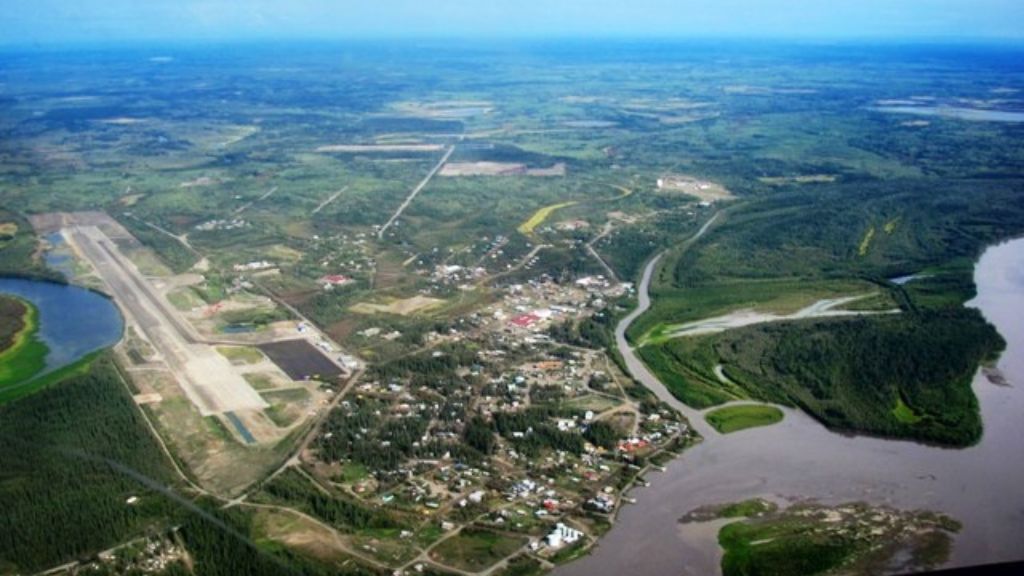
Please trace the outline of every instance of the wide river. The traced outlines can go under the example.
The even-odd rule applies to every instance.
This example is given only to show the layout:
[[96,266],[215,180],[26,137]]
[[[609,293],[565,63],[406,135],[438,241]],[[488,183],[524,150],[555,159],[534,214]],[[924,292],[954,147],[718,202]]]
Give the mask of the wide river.
[[718,574],[720,557],[716,536],[718,524],[679,525],[679,517],[700,505],[735,501],[758,496],[819,499],[824,502],[865,501],[907,509],[927,509],[946,512],[965,524],[955,541],[950,566],[1024,559],[1024,391],[1020,387],[1024,382],[1024,238],[988,248],[974,269],[979,295],[967,305],[979,308],[1008,342],[998,365],[1010,386],[998,386],[979,373],[972,384],[981,404],[984,436],[977,446],[960,450],[943,449],[914,443],[834,434],[801,412],[787,409],[783,423],[722,436],[709,429],[698,412],[676,401],[625,344],[624,332],[629,323],[649,307],[648,286],[656,261],[646,267],[640,288],[640,306],[617,327],[618,344],[633,376],[686,415],[707,440],[673,461],[663,473],[650,473],[651,487],[633,490],[638,502],[621,510],[617,522],[589,556],[556,571],[563,576]]

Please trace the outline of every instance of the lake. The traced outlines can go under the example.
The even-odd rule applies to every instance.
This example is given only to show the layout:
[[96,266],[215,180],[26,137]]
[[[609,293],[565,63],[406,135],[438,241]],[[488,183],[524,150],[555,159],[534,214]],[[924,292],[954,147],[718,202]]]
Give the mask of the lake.
[[[963,450],[945,449],[915,443],[833,433],[800,411],[787,409],[783,423],[721,436],[704,423],[700,413],[676,401],[629,350],[622,353],[635,377],[684,413],[707,439],[672,462],[663,473],[649,473],[650,487],[633,490],[638,504],[624,506],[614,526],[590,555],[555,572],[566,576],[714,574],[719,572],[720,554],[715,536],[717,526],[681,525],[677,519],[700,505],[736,501],[754,497],[787,498],[815,498],[826,503],[864,501],[908,509],[929,509],[948,513],[965,524],[954,543],[950,566],[1024,559],[1024,459],[1020,456],[1024,433],[1024,323],[1024,238],[988,248],[974,268],[978,294],[968,305],[977,307],[1007,340],[1007,348],[997,364],[1009,385],[995,385],[979,372],[972,385],[980,403],[985,431],[979,444]],[[645,307],[653,261],[647,268],[640,287],[641,309]]]
[[16,295],[34,304],[39,310],[39,330],[36,335],[49,349],[46,359],[46,373],[72,363],[90,353],[116,344],[121,338],[123,330],[123,320],[117,307],[110,299],[81,287],[15,278],[0,278],[0,293]]

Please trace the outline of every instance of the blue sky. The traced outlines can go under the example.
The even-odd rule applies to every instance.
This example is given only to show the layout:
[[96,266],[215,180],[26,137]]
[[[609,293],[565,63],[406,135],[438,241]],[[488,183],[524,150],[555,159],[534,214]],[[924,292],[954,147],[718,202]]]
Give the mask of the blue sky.
[[911,39],[973,38],[1024,40],[1024,0],[476,0],[0,0],[0,43],[54,43],[92,41],[280,39],[299,38],[331,39],[397,37],[553,37],[606,36],[699,38],[718,37],[844,39],[852,38]]

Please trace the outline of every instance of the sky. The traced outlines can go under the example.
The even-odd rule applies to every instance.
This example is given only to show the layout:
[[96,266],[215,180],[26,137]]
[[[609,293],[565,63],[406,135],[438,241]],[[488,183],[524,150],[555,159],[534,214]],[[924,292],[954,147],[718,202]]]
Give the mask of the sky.
[[267,39],[354,39],[408,37],[421,38],[612,37],[709,38],[876,39],[933,40],[958,39],[1024,40],[1024,0],[399,0],[0,0],[0,43],[45,45],[66,43],[188,40],[215,41]]

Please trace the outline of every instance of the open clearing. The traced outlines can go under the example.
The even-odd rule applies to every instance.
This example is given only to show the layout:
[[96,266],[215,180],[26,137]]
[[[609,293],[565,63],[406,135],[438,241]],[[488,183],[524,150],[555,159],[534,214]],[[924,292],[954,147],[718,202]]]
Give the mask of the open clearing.
[[526,164],[520,163],[482,161],[478,162],[447,163],[437,175],[447,177],[474,176],[512,176],[521,175],[537,177],[548,177],[565,176],[567,166],[563,163],[557,163],[547,168],[528,168]]
[[839,298],[823,299],[790,314],[780,314],[746,309],[707,319],[666,327],[662,332],[669,338],[697,336],[719,333],[728,330],[763,323],[818,318],[853,316],[876,314],[890,314],[899,313],[899,309],[887,310],[849,310],[841,307],[872,296],[872,293]]
[[735,198],[730,191],[721,185],[713,182],[701,180],[691,176],[675,174],[670,174],[658,179],[657,184],[658,190],[679,192],[696,197],[703,202],[713,202]]
[[520,225],[516,230],[525,235],[531,235],[535,229],[543,223],[551,214],[560,209],[575,205],[579,202],[573,201],[546,206],[538,210],[527,220]]
[[432,102],[399,102],[393,105],[394,109],[406,116],[435,119],[460,119],[489,114],[494,108],[492,102],[484,100],[444,100]]
[[15,236],[18,230],[17,224],[12,222],[5,223],[0,223],[0,237],[11,237]]
[[782,411],[778,407],[763,405],[739,405],[720,408],[711,411],[704,416],[707,422],[719,432],[725,434],[749,428],[771,425],[782,420],[784,416]]
[[526,544],[527,538],[507,536],[492,531],[474,528],[466,528],[456,535],[446,540],[436,547],[430,554],[431,558],[446,565],[463,570],[474,572],[484,570],[517,551]]
[[435,152],[443,150],[445,146],[438,144],[367,144],[363,145],[345,144],[337,145],[326,145],[316,148],[315,151],[319,153],[380,153],[403,152]]
[[396,300],[388,303],[374,303],[364,302],[356,304],[350,308],[353,312],[364,314],[368,314],[385,313],[406,316],[434,308],[443,304],[445,300],[418,295],[409,298]]
[[761,177],[757,180],[762,183],[774,186],[781,186],[787,184],[801,184],[830,183],[834,182],[838,179],[835,175],[823,174],[813,174],[811,175],[806,175],[790,177]]

